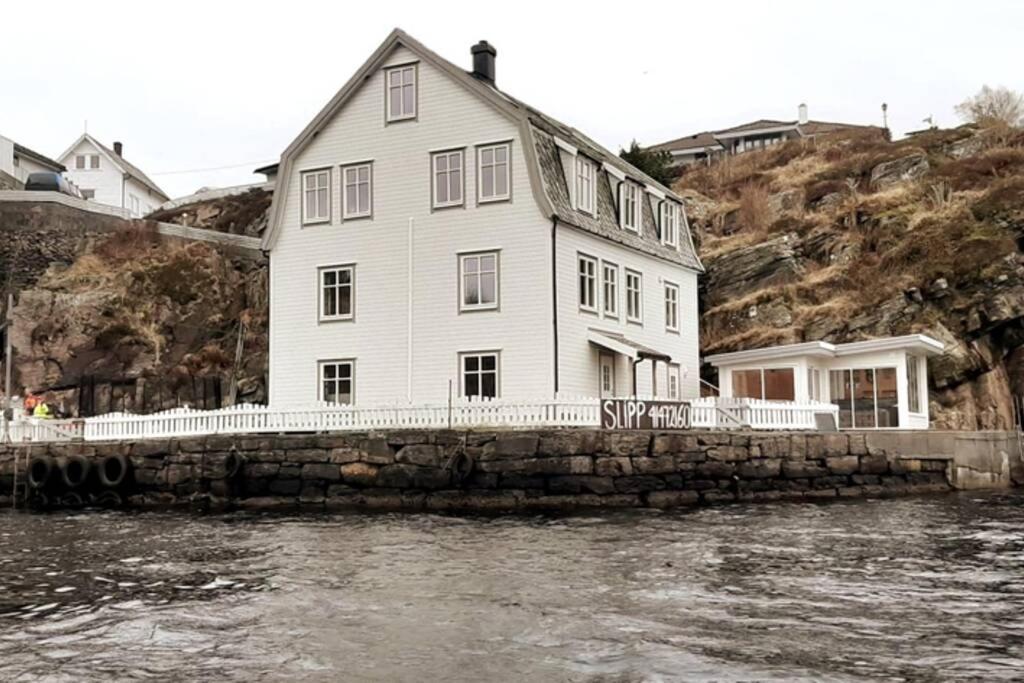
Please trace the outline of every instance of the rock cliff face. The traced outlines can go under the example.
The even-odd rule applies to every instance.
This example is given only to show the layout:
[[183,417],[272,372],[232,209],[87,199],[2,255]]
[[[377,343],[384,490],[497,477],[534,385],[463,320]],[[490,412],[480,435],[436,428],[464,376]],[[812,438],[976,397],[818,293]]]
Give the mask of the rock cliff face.
[[809,142],[792,142],[770,150],[737,156],[714,166],[690,170],[678,180],[708,273],[701,286],[703,354],[820,339],[841,342],[921,331],[946,343],[946,353],[930,362],[932,415],[940,428],[995,429],[1012,425],[1012,395],[1024,392],[1024,132],[964,129],[934,131],[892,144],[876,133],[850,133]]

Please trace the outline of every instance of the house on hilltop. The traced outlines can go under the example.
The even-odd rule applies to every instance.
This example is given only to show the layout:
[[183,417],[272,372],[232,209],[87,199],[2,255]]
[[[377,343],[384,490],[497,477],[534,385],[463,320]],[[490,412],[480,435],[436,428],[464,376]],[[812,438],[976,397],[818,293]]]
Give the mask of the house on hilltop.
[[496,50],[484,41],[472,47],[473,70],[462,70],[396,28],[283,153],[263,245],[270,257],[270,334],[269,393],[271,405],[418,403],[444,403],[451,389],[456,397],[539,399],[555,395],[696,397],[699,393],[697,279],[703,268],[694,248],[680,197],[578,131],[549,117],[500,90],[495,83]]
[[793,121],[763,119],[716,131],[708,131],[653,145],[649,149],[656,151],[666,151],[671,155],[674,165],[688,165],[698,162],[773,146],[792,139],[812,139],[820,135],[844,130],[872,128],[874,126],[809,120],[807,104],[800,104],[798,108],[798,119]]
[[6,137],[0,136],[0,189],[22,189],[29,174],[37,172],[47,172],[64,173],[65,166]]
[[126,160],[123,155],[123,145],[116,141],[112,150],[84,132],[58,159],[67,167],[66,176],[80,188],[84,198],[103,204],[126,209],[132,217],[141,217],[151,212],[169,199],[162,189],[137,167]]

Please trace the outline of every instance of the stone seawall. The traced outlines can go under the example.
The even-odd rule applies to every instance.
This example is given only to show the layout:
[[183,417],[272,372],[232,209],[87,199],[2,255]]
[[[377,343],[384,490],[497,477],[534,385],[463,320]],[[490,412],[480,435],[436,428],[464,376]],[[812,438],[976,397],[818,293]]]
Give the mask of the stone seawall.
[[15,454],[23,482],[28,460],[41,454],[56,458],[82,454],[96,464],[110,456],[125,456],[133,469],[122,491],[126,503],[139,506],[193,504],[218,507],[265,508],[269,507],[510,510],[599,506],[660,508],[733,501],[834,498],[948,491],[958,487],[958,470],[969,467],[976,476],[968,485],[981,488],[1005,488],[1020,480],[1015,438],[1002,433],[975,433],[969,436],[970,454],[939,451],[959,441],[953,438],[947,443],[905,433],[698,433],[605,432],[594,428],[528,432],[428,431],[325,435],[227,436],[115,443],[18,446],[0,449],[0,501],[12,492]]

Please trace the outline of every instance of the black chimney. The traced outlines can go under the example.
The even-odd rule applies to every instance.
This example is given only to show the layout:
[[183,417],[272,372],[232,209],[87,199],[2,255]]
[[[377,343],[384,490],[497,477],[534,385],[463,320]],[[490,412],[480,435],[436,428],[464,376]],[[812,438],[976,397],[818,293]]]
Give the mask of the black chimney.
[[471,52],[473,56],[473,75],[492,85],[495,85],[495,67],[496,49],[486,41],[481,41],[471,48]]
[[118,157],[122,157],[123,146],[121,142],[115,141],[113,144],[114,152]]

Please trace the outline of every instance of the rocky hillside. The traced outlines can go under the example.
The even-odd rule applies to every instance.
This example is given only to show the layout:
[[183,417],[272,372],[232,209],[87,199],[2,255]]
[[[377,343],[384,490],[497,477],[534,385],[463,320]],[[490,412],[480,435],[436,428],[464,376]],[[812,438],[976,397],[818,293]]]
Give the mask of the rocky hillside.
[[930,362],[932,413],[939,428],[1004,428],[1012,421],[1011,395],[1024,392],[1024,132],[963,127],[955,130],[934,131],[892,143],[876,132],[848,133],[811,143],[798,141],[685,172],[675,186],[688,200],[688,212],[708,273],[702,283],[702,354],[819,339],[840,342],[921,331],[946,343],[946,354]]

